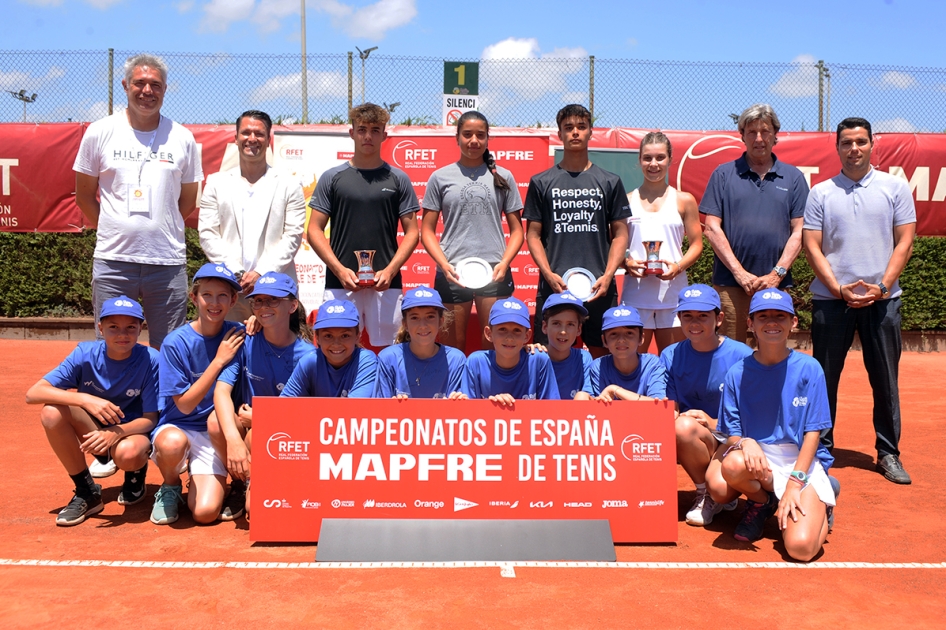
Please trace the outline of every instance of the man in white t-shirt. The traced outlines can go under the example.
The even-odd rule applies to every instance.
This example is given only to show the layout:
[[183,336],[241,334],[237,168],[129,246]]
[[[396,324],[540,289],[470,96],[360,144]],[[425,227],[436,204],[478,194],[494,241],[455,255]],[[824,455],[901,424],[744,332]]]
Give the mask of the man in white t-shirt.
[[167,83],[167,67],[159,57],[140,53],[126,60],[122,85],[128,97],[127,109],[91,124],[83,137],[74,166],[76,173],[76,202],[90,224],[98,230],[92,276],[93,301],[97,321],[99,305],[108,297],[123,295],[141,299],[148,325],[150,346],[158,349],[167,333],[183,324],[186,318],[187,284],[184,219],[196,208],[198,189],[203,174],[196,143],[190,131],[160,114]]
[[[238,277],[244,296],[251,293],[258,278],[266,272],[282,272],[297,282],[294,259],[301,243],[306,215],[302,182],[287,173],[280,173],[267,165],[266,156],[270,144],[272,121],[267,113],[250,109],[239,116],[237,123],[235,141],[239,155],[239,167],[209,175],[200,203],[199,232],[201,246],[209,261],[224,264]],[[245,321],[252,313],[248,301],[241,298],[226,316],[232,321]]]

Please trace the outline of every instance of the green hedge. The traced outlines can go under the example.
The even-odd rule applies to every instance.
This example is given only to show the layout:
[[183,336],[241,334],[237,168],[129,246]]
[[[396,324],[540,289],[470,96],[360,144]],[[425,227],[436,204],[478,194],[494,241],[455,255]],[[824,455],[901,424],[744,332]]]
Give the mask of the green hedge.
[[[92,257],[95,241],[95,231],[89,230],[78,234],[28,233],[0,233],[0,258],[3,262],[3,272],[0,278],[0,316],[15,317],[44,316],[56,317],[90,315],[92,311],[90,282]],[[904,330],[946,330],[946,274],[946,238],[920,237],[916,240],[913,256],[900,281],[904,291],[902,318]],[[802,254],[792,267],[796,287],[791,290],[798,307],[800,328],[807,329],[810,324],[810,295],[808,288],[813,275]],[[712,250],[704,237],[704,252],[700,259],[688,272],[690,281],[709,283],[712,269]],[[189,276],[206,261],[200,247],[196,230],[188,228],[186,233]]]

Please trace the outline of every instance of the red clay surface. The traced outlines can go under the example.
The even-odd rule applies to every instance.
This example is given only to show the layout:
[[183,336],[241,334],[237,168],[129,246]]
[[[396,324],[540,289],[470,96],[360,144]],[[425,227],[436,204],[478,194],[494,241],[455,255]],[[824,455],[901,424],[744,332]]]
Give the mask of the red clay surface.
[[[222,626],[265,627],[713,627],[721,623],[728,627],[942,627],[946,565],[933,569],[847,568],[800,570],[769,569],[516,568],[516,578],[501,578],[499,568],[405,569],[185,569],[0,566],[0,627],[199,627]],[[151,499],[126,509],[116,503],[122,474],[103,480],[105,511],[73,529],[54,526],[55,513],[71,498],[71,483],[47,445],[35,407],[22,402],[27,388],[66,357],[75,342],[2,340],[0,346],[3,373],[0,460],[7,472],[0,486],[0,559],[119,560],[218,562],[312,562],[316,546],[250,544],[246,520],[198,528],[186,513],[171,527],[150,524]],[[904,464],[915,480],[912,486],[895,486],[874,472],[871,394],[859,353],[851,353],[842,382],[834,474],[843,483],[835,530],[815,564],[843,562],[893,562],[944,563],[946,555],[943,445],[946,427],[936,411],[946,406],[946,354],[905,354],[901,366]],[[764,539],[753,545],[740,543],[730,537],[739,513],[724,513],[707,529],[688,527],[682,517],[693,498],[693,486],[679,468],[680,538],[676,545],[618,546],[619,562],[785,562],[773,519]],[[161,478],[153,466],[148,475],[150,495],[156,490]]]

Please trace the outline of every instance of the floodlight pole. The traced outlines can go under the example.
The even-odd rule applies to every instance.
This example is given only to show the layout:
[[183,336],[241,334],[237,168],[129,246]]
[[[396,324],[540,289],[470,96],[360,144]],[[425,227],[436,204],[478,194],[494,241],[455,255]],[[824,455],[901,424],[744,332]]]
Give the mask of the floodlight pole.
[[25,90],[21,90],[18,92],[14,92],[9,90],[5,90],[15,98],[23,102],[23,118],[22,122],[25,123],[27,122],[26,117],[27,113],[26,108],[26,104],[35,102],[38,94],[34,93],[30,96],[26,95]]
[[362,68],[362,90],[361,99],[363,105],[365,102],[365,63],[368,57],[372,51],[377,50],[378,47],[375,46],[367,49],[364,51],[357,47],[356,48],[359,52]]
[[306,15],[305,0],[301,0],[301,73],[302,105],[302,124],[308,124],[308,106],[307,83],[307,64],[306,41]]

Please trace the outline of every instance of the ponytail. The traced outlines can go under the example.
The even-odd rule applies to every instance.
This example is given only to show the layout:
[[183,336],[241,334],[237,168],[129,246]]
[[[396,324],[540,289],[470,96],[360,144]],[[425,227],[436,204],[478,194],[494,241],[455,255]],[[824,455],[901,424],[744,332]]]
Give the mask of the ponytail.
[[314,340],[314,335],[312,330],[307,323],[307,316],[306,311],[302,303],[298,298],[294,298],[297,302],[296,310],[290,314],[289,325],[290,330],[305,342],[312,344]]
[[505,191],[511,190],[510,189],[508,182],[498,171],[497,166],[491,152],[487,149],[484,153],[483,158],[488,170],[493,176],[496,188]]

